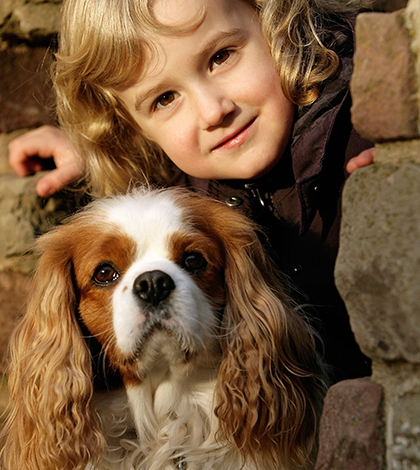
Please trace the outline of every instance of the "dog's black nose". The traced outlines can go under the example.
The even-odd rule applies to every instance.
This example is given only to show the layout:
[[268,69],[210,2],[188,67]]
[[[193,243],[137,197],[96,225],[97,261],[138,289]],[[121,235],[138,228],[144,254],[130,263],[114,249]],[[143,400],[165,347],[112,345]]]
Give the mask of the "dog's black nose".
[[175,284],[172,278],[167,274],[159,270],[154,270],[143,273],[137,277],[134,282],[133,289],[134,292],[139,298],[153,306],[157,306],[162,301],[166,299],[175,288]]

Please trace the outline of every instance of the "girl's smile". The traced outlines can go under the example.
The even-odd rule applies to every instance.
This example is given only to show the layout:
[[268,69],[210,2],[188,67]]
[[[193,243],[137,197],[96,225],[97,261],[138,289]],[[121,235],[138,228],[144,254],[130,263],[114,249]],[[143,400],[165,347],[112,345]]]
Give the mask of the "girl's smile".
[[153,51],[148,66],[135,84],[118,93],[147,137],[157,143],[180,169],[192,176],[209,179],[248,179],[260,176],[272,168],[284,152],[290,136],[294,113],[294,105],[286,99],[281,88],[278,74],[261,31],[258,15],[242,0],[157,0],[153,7],[156,17],[163,25],[178,26],[186,24],[194,24],[188,31],[159,34],[152,36]]
[[242,128],[237,132],[234,131],[231,136],[230,136],[214,147],[212,150],[213,151],[233,148],[243,143],[250,135],[252,131],[253,127],[252,127],[256,119],[254,119]]

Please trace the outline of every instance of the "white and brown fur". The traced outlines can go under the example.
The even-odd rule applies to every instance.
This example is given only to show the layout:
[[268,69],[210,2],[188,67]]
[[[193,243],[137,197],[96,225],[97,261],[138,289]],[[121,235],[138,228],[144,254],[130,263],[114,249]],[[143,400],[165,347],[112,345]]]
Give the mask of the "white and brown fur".
[[[273,271],[251,222],[223,204],[179,190],[152,191],[141,188],[129,194],[96,201],[65,224],[41,237],[36,245],[41,257],[34,279],[28,310],[13,335],[10,348],[11,360],[9,381],[11,407],[3,432],[2,468],[9,470],[142,469],[154,470],[194,469],[306,469],[313,465],[317,428],[324,389],[311,331],[289,301]],[[121,376],[121,387],[96,390],[91,346],[93,340],[102,347],[99,358],[105,373]]]

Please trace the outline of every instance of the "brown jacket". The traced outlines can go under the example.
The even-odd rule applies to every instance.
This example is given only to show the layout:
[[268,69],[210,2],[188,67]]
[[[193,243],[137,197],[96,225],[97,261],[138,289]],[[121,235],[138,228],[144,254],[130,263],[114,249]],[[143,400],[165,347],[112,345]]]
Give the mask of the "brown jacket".
[[371,143],[361,138],[352,128],[350,118],[351,97],[349,91],[349,82],[352,71],[353,31],[349,24],[338,29],[336,47],[341,59],[341,69],[338,77],[324,85],[321,95],[313,105],[298,109],[288,151],[282,157],[278,164],[266,175],[253,181],[233,180],[210,181],[189,177],[189,183],[194,189],[203,191],[248,215],[260,225],[268,235],[267,248],[280,269],[288,275],[305,295],[300,302],[308,304],[310,313],[314,316],[314,325],[321,333],[324,343],[326,361],[332,366],[333,382],[343,379],[370,375],[370,363],[360,351],[351,331],[345,307],[334,285],[333,270],[338,248],[341,211],[341,191],[347,175],[344,168],[347,161],[364,149],[371,147]]

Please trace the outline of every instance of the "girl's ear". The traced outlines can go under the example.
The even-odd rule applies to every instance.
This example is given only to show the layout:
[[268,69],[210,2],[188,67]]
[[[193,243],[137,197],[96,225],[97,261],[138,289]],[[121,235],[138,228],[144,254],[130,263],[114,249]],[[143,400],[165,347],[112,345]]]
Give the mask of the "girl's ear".
[[76,319],[77,311],[76,293],[72,278],[72,262],[69,247],[65,246],[65,238],[59,229],[56,233],[50,234],[42,241],[45,251],[41,257],[38,269],[34,278],[27,313],[13,333],[10,344],[11,362],[9,368],[10,409],[2,433],[2,468],[9,470],[55,470],[59,468],[69,470],[84,469],[88,463],[96,463],[102,451],[104,444],[98,420],[90,405],[93,389],[90,353],[83,339]]
[[320,367],[317,360],[314,343],[309,327],[295,310],[273,274],[273,269],[252,227],[243,221],[238,226],[230,219],[231,234],[226,239],[226,267],[225,271],[227,296],[222,331],[226,336],[225,350],[216,389],[216,413],[220,423],[220,437],[229,441],[240,450],[245,460],[252,460],[258,468],[274,469],[283,468],[311,468],[315,454],[318,423],[325,391]]

